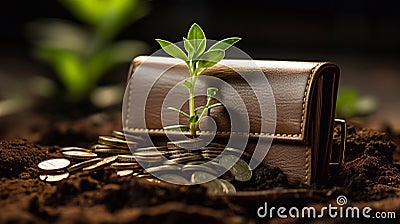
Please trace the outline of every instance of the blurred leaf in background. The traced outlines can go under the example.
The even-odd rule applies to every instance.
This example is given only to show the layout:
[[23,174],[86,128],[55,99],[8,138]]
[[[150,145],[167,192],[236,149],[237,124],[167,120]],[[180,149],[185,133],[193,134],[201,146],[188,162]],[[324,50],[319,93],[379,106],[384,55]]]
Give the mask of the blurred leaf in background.
[[64,99],[70,103],[77,103],[89,100],[93,92],[97,87],[98,82],[111,68],[120,63],[130,61],[134,56],[147,52],[147,47],[144,43],[132,40],[128,40],[115,42],[114,39],[122,30],[146,14],[149,8],[147,2],[142,0],[60,0],[61,3],[86,25],[78,25],[68,21],[49,19],[33,22],[28,25],[28,32],[30,40],[34,42],[34,53],[36,57],[51,65],[57,74],[60,81],[64,86],[65,90],[63,94]]
[[359,92],[356,89],[348,87],[344,87],[339,89],[337,100],[336,111],[336,117],[341,118],[347,118],[361,116],[367,116],[373,113],[377,110],[378,106],[377,99],[372,96],[360,96]]

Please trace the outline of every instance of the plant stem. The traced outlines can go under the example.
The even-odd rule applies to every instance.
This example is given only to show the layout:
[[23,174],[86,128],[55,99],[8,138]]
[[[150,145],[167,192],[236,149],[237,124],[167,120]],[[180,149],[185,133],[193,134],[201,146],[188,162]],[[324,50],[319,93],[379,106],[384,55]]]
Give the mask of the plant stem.
[[198,127],[200,122],[204,115],[207,110],[208,112],[208,107],[211,101],[211,98],[209,98],[208,97],[207,102],[202,112],[199,117],[197,122],[195,124],[195,129],[197,130]]
[[[190,73],[190,81],[192,85],[191,89],[189,91],[189,113],[190,117],[196,116],[195,115],[195,98],[194,94],[195,84],[197,80],[197,70],[195,64],[193,64],[193,68],[191,65],[189,69]],[[190,122],[189,129],[190,127],[190,132],[192,136],[192,138],[195,138],[197,134],[196,133],[196,122]]]
[[[189,101],[189,105],[190,117],[196,116],[195,115],[195,110],[194,93],[194,88],[192,88],[189,92],[190,96]],[[193,138],[196,136],[196,131],[195,124],[194,122],[190,122],[190,132]]]

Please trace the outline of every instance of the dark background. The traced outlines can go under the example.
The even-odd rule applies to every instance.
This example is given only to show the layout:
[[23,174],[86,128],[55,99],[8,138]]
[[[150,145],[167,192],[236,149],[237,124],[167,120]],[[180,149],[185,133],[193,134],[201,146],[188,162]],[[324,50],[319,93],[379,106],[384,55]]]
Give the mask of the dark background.
[[[158,48],[153,39],[157,37],[179,41],[192,23],[197,21],[204,29],[209,38],[215,39],[235,35],[240,36],[244,39],[239,46],[244,50],[254,56],[262,58],[269,57],[276,58],[277,51],[279,57],[287,59],[294,58],[305,59],[303,55],[310,54],[307,58],[314,59],[311,53],[315,52],[316,56],[340,53],[397,57],[400,49],[400,13],[395,1],[364,1],[360,0],[348,1],[344,0],[334,1],[273,1],[251,0],[244,1],[234,0],[224,0],[220,1],[206,0],[191,1],[183,0],[170,1],[158,0],[150,1],[151,9],[150,13],[121,34],[119,38],[138,39],[149,43],[154,50]],[[15,0],[2,3],[0,17],[0,37],[3,57],[10,53],[14,55],[23,56],[29,56],[29,44],[23,30],[23,26],[28,22],[43,18],[55,18],[75,20],[73,16],[55,0],[41,0],[29,1]]]
[[[154,0],[149,1],[151,8],[149,14],[135,23],[119,35],[117,39],[135,39],[147,42],[153,52],[158,49],[155,38],[161,38],[173,41],[180,41],[192,23],[196,22],[201,25],[210,39],[220,39],[231,36],[239,36],[244,39],[236,45],[254,58],[261,59],[305,60],[330,60],[338,64],[342,71],[341,86],[352,86],[363,94],[376,96],[379,100],[380,110],[373,116],[373,120],[392,123],[396,128],[400,128],[400,106],[397,98],[400,94],[400,64],[400,13],[395,1],[344,1],[299,1],[225,0],[221,1],[205,0],[192,1],[182,0],[171,1]],[[4,77],[30,74],[52,76],[52,71],[49,67],[31,57],[31,46],[24,31],[24,26],[27,22],[45,18],[57,18],[70,20],[80,23],[61,5],[55,0],[41,0],[29,1],[15,0],[1,3],[0,12],[0,82]],[[124,80],[128,64],[120,69],[120,80]]]

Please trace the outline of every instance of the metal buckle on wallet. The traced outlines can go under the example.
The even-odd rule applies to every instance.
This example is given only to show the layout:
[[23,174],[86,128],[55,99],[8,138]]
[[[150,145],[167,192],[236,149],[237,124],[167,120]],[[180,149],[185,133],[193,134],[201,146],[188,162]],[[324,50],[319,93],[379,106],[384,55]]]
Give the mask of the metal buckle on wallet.
[[[337,162],[330,162],[329,165],[337,166],[341,166],[344,164],[345,158],[346,143],[347,137],[347,128],[346,121],[343,119],[335,119],[335,125],[339,125],[341,127],[340,134],[341,139],[340,141],[339,152],[337,155]],[[331,153],[331,161],[332,159],[332,151]]]

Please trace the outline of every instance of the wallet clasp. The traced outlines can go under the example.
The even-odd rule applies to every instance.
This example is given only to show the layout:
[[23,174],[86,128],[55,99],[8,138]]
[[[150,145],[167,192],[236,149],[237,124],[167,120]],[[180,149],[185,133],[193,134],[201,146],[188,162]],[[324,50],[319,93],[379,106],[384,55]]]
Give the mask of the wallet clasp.
[[[345,155],[347,136],[347,125],[345,120],[343,119],[335,119],[334,121],[336,125],[340,125],[341,128],[340,133],[340,137],[341,137],[339,149],[338,158],[336,162],[330,162],[329,165],[337,166],[341,166],[344,164],[345,160]],[[332,151],[331,153],[331,160],[332,158]]]

